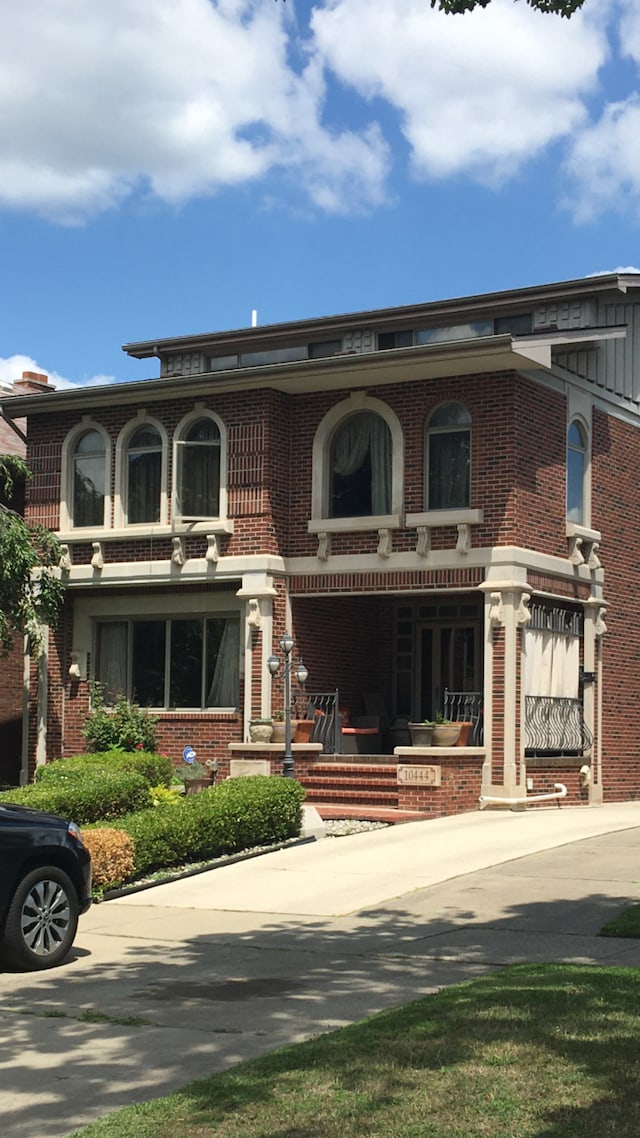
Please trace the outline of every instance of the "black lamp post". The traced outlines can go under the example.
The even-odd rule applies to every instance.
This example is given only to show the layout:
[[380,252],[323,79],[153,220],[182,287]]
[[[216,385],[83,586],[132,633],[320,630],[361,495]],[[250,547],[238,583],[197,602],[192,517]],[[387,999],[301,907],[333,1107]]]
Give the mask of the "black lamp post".
[[[308,678],[308,671],[302,661],[294,665],[291,655],[295,642],[289,633],[285,632],[279,643],[284,655],[284,670],[283,668],[285,703],[284,709],[285,719],[285,749],[283,759],[283,777],[294,777],[294,763],[291,744],[291,671],[302,686]],[[267,659],[267,667],[273,677],[277,674],[282,662],[277,656],[273,655]]]

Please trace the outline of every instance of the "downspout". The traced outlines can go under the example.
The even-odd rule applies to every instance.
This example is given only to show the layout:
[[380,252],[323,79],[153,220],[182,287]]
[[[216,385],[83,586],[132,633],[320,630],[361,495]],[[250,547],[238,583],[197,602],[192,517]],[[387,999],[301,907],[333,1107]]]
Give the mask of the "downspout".
[[25,445],[27,442],[27,435],[18,427],[14,421],[7,416],[2,408],[0,408],[0,416],[4,422],[8,425],[21,440]]
[[558,800],[567,796],[567,789],[565,785],[560,783],[554,783],[554,792],[543,794],[508,798],[497,796],[481,795],[479,801],[481,809],[489,803],[505,805],[525,805],[530,802],[537,802],[551,800]]

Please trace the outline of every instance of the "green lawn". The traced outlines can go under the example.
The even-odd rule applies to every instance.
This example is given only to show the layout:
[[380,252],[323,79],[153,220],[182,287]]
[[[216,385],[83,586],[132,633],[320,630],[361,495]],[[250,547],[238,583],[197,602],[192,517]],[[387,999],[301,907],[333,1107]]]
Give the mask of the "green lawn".
[[85,1138],[461,1138],[636,1138],[640,1132],[640,973],[634,969],[563,965],[514,966],[476,981],[452,987],[405,1006],[217,1074],[164,1099],[123,1110],[76,1133]]

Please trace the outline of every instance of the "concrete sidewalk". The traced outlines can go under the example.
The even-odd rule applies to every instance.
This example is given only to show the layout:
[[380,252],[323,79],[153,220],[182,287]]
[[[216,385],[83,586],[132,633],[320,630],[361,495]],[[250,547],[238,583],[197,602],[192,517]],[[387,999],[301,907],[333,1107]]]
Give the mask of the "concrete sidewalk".
[[160,1095],[229,1065],[515,961],[568,961],[640,966],[640,942],[596,937],[601,925],[628,903],[640,900],[640,804],[585,810],[557,807],[525,813],[478,813],[312,843],[232,865],[97,906],[82,919],[75,951],[66,965],[43,974],[0,975],[0,1104],[3,1138],[55,1138],[122,1105]]

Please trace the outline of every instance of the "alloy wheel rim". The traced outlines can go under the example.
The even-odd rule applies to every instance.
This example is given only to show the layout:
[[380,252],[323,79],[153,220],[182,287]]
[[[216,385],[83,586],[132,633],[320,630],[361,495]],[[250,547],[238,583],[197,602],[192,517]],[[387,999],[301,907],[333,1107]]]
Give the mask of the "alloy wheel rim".
[[47,956],[54,952],[62,943],[69,927],[71,916],[69,900],[62,886],[57,882],[50,880],[44,880],[36,883],[29,892],[23,904],[21,915],[21,930],[25,945],[38,956]]

